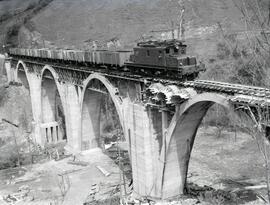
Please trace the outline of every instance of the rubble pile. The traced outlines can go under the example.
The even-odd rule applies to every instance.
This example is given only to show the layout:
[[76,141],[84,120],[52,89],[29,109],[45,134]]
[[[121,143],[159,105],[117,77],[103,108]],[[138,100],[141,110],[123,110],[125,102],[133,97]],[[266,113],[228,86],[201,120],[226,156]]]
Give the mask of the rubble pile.
[[120,200],[120,194],[119,196],[120,190],[120,186],[118,185],[114,185],[108,186],[108,184],[104,184],[100,183],[102,184],[93,184],[89,193],[83,205],[96,205],[107,204],[118,205]]
[[34,197],[30,195],[30,191],[31,191],[29,187],[30,186],[23,185],[25,186],[21,186],[16,193],[8,194],[7,196],[3,196],[3,200],[8,204],[14,204],[22,201],[25,202],[29,202],[34,200]]
[[188,194],[194,197],[198,197],[200,200],[201,201],[205,201],[209,200],[213,201],[213,200],[217,202],[218,203],[223,203],[231,201],[236,201],[236,195],[233,193],[228,192],[223,190],[215,190],[214,188],[207,186],[203,186],[203,187],[196,185],[198,184],[191,183],[187,185],[186,190],[187,194]]
[[201,202],[207,202],[215,204],[236,204],[245,203],[250,201],[254,201],[262,197],[260,194],[255,192],[251,190],[240,189],[230,190],[221,190],[219,189],[217,190],[211,187],[207,186],[197,186],[199,185],[193,183],[189,183],[186,188],[186,193],[191,196],[194,197],[199,198],[197,199]]

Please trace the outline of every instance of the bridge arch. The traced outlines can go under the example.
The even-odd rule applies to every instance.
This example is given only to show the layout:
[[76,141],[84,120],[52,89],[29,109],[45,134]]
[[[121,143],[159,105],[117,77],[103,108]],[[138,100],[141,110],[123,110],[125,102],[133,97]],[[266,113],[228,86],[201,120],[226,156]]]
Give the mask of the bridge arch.
[[65,110],[64,99],[64,92],[61,88],[59,81],[58,82],[59,77],[56,71],[50,66],[46,65],[42,70],[41,75],[41,79],[40,83],[41,89],[41,131],[42,139],[44,144],[49,143],[55,143],[61,141],[67,140],[66,131],[65,114],[66,114]]
[[29,83],[30,82],[29,80],[29,76],[27,67],[24,62],[20,60],[17,64],[15,71],[15,81],[21,83],[24,87],[28,89],[31,94]]
[[15,117],[13,113],[12,119],[13,118],[15,118],[14,121],[17,117],[19,124],[20,122],[20,128],[27,131],[31,130],[32,126],[32,121],[34,120],[33,111],[31,104],[33,98],[32,89],[30,85],[30,79],[27,67],[23,61],[19,61],[14,69],[9,70],[9,75],[13,75],[12,79],[16,82],[21,84],[21,85],[18,89],[20,97],[20,101],[19,103],[23,108],[22,112],[18,114],[18,112]]
[[[203,118],[206,114],[208,110],[212,105],[217,104],[221,105],[235,117],[239,117],[245,113],[235,111],[230,103],[225,96],[219,94],[213,93],[202,93],[204,94],[199,94],[190,99],[182,105],[177,110],[173,118],[167,131],[166,142],[166,147],[163,148],[163,152],[165,152],[165,161],[161,176],[163,177],[162,182],[162,188],[163,198],[173,197],[183,193],[186,182],[186,177],[188,170],[189,161],[192,149],[199,125],[200,125]],[[245,119],[251,119],[245,114]]]
[[94,91],[89,90],[90,84],[94,81],[98,81],[103,86],[104,86],[112,100],[116,110],[122,129],[124,130],[123,112],[121,108],[121,99],[118,95],[118,89],[113,86],[105,77],[97,73],[92,74],[85,80],[82,94],[81,105],[81,144],[81,149],[87,149],[96,147],[99,145],[100,129],[100,109],[102,98],[102,94]]

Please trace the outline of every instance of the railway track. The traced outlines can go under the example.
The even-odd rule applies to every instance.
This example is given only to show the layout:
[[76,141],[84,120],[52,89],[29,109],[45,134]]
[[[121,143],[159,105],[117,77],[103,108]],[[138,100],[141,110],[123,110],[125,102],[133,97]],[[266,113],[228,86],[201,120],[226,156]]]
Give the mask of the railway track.
[[192,81],[182,82],[183,86],[188,87],[193,87],[193,88],[205,91],[212,91],[225,93],[233,95],[234,94],[238,94],[257,97],[258,98],[269,98],[270,100],[270,89],[252,86],[243,85],[239,84],[234,84],[223,82],[212,81],[204,80],[194,80],[196,81]]
[[246,104],[253,106],[257,106],[263,108],[269,108],[270,106],[270,89],[260,87],[250,86],[238,84],[234,84],[223,82],[212,81],[202,80],[198,80],[194,81],[191,81],[183,82],[184,87],[192,87],[199,90],[217,92],[229,94],[228,99],[235,104]]
[[180,87],[193,88],[198,91],[207,92],[212,92],[226,94],[228,99],[234,104],[249,105],[253,107],[270,108],[270,89],[259,87],[244,85],[238,84],[234,84],[223,82],[204,80],[187,81],[183,82],[173,80],[161,79],[153,79],[153,82],[162,84],[167,86],[172,85],[176,85]]

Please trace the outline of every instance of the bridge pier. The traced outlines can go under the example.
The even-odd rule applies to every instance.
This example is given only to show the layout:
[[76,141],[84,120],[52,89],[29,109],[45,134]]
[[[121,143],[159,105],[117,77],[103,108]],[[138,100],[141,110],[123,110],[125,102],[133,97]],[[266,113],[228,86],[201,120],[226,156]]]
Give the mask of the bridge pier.
[[56,105],[60,102],[56,102],[57,98],[57,92],[60,94],[55,83],[53,79],[42,79],[41,96],[42,102],[42,122],[44,123],[48,123],[56,121],[57,119],[56,120],[58,109],[58,105]]
[[32,131],[35,137],[36,143],[42,145],[43,140],[41,134],[41,122],[42,117],[41,100],[41,87],[40,83],[41,79],[40,76],[37,75],[33,73],[27,73],[29,86],[30,91],[31,103],[33,119],[32,124]]
[[16,81],[15,80],[15,72],[16,68],[12,67],[11,64],[11,60],[10,58],[6,58],[5,61],[4,65],[4,69],[6,69],[6,71],[8,83]]
[[5,55],[0,54],[0,75],[6,75],[7,74],[5,69],[5,65],[6,57]]
[[160,125],[160,120],[155,120],[160,113],[144,106],[143,104],[136,104],[129,101],[125,101],[123,105],[125,123],[125,127],[126,139],[128,140],[130,149],[130,158],[132,166],[133,182],[133,187],[134,193],[143,196],[160,197],[160,188],[158,185],[156,175],[157,177],[157,171],[160,166],[159,155],[159,151],[161,139],[162,128]]
[[97,147],[99,146],[100,134],[100,127],[101,107],[101,103],[102,95],[101,93],[89,90],[86,90],[83,101],[82,108],[82,122],[81,120],[82,126],[82,141],[81,150],[85,150]]
[[65,114],[65,122],[61,122],[66,124],[65,125],[68,145],[74,149],[75,150],[81,150],[81,139],[80,134],[81,126],[81,114],[80,116],[81,110],[80,101],[81,93],[80,95],[82,88],[79,86],[73,85],[69,83],[64,83],[66,84],[60,84],[59,86],[62,98],[62,103],[64,108]]

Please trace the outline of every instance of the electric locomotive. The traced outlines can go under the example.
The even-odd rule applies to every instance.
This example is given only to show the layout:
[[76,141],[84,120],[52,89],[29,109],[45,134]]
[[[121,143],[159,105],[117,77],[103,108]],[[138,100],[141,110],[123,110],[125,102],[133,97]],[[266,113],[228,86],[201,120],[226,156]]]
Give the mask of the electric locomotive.
[[132,68],[135,70],[140,68],[147,72],[151,72],[153,75],[158,73],[163,74],[166,76],[170,76],[177,75],[179,78],[191,76],[196,77],[200,71],[204,71],[205,67],[201,64],[197,64],[196,57],[192,56],[188,56],[186,53],[187,45],[184,44],[183,41],[176,40],[162,41],[150,41],[138,43],[134,50],[133,54],[130,57],[130,62],[126,63],[127,67]]

